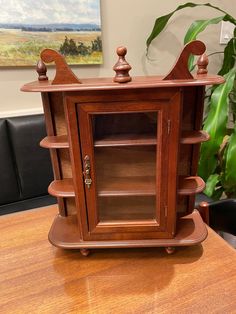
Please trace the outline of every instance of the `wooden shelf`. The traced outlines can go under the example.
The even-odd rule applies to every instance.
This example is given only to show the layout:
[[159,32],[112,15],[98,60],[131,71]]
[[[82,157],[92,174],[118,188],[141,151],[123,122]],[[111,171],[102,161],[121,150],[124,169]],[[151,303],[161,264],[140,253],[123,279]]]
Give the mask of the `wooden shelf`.
[[195,130],[191,131],[183,131],[182,134],[180,142],[182,144],[196,144],[207,141],[211,138],[210,137],[208,133],[202,130],[198,131]]
[[82,241],[79,236],[78,229],[77,219],[76,215],[67,217],[57,216],[56,217],[49,233],[49,241],[55,246],[66,249],[89,248],[108,248],[139,247],[155,247],[188,246],[195,245],[205,240],[207,236],[207,231],[206,226],[197,210],[194,210],[192,214],[186,216],[179,219],[177,232],[174,238],[168,239],[161,239],[121,240],[103,241],[105,240],[95,241]]
[[75,197],[75,195],[73,183],[72,179],[68,178],[69,179],[58,180],[52,181],[48,188],[48,193],[56,197]]
[[[117,196],[147,196],[156,195],[156,180],[155,176],[142,176],[138,177],[108,177],[101,179],[98,188],[98,196],[102,197]],[[205,182],[201,178],[196,176],[186,177],[179,177],[178,190],[178,195],[190,195],[202,192],[205,187]]]
[[178,193],[180,195],[191,195],[199,193],[203,191],[205,187],[205,183],[201,178],[197,176],[185,177],[180,176],[179,178]]
[[141,176],[139,177],[107,177],[100,180],[98,187],[98,196],[106,197],[109,196],[127,196],[144,195],[142,196],[149,195],[156,195],[155,182],[156,177],[152,176],[148,177],[149,176]]
[[150,145],[156,145],[157,142],[156,137],[154,134],[114,134],[116,135],[111,135],[95,140],[94,145],[96,147],[103,147],[122,146],[129,146]]
[[59,136],[48,136],[41,140],[40,145],[41,147],[48,148],[69,148],[69,144],[68,140],[67,135],[63,135]]
[[[100,197],[131,196],[152,196],[156,195],[156,180],[155,176],[143,176],[137,177],[105,177],[101,179],[97,189],[99,198]],[[205,183],[200,177],[196,176],[188,177],[184,177],[180,176],[178,186],[178,195],[190,195],[202,192],[205,187]],[[68,178],[69,179],[57,180],[53,181],[49,186],[48,189],[48,193],[56,197],[74,197],[75,195],[73,183],[72,179]]]
[[[114,135],[109,135],[95,140],[94,142],[94,146],[97,147],[108,147],[127,146],[131,146],[156,145],[157,143],[157,139],[155,134],[116,134]],[[195,144],[203,142],[208,141],[210,137],[207,132],[206,132],[202,130],[198,131],[194,130],[192,131],[183,131],[182,134],[180,141],[181,144]]]

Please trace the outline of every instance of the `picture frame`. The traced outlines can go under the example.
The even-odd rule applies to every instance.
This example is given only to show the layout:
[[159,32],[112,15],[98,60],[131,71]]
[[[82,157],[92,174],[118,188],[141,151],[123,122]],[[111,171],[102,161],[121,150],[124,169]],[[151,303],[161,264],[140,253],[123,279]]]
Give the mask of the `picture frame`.
[[100,0],[36,0],[6,1],[0,0],[0,5],[5,8],[0,11],[0,67],[35,66],[43,49],[48,48],[56,50],[65,56],[67,63],[72,65],[91,64],[102,64],[103,60],[102,55],[101,23],[100,4]]

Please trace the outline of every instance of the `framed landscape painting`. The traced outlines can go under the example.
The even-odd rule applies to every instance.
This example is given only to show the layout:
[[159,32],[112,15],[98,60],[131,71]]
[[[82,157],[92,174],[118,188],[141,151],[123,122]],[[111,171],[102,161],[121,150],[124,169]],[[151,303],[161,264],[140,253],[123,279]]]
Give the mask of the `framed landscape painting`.
[[32,0],[0,0],[0,37],[0,66],[35,66],[39,58],[40,52],[45,48],[55,49],[65,56],[67,63],[72,64],[101,64],[102,62],[101,20],[100,15],[100,1],[98,0]]

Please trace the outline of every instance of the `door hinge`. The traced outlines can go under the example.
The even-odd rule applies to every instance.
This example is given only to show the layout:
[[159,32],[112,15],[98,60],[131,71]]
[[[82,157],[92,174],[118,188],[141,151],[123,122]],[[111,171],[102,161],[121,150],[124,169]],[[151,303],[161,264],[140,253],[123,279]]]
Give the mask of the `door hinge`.
[[171,121],[172,120],[168,119],[167,124],[167,128],[168,136],[170,134],[171,126]]
[[168,213],[168,208],[166,204],[164,208],[165,210],[165,217],[167,217]]

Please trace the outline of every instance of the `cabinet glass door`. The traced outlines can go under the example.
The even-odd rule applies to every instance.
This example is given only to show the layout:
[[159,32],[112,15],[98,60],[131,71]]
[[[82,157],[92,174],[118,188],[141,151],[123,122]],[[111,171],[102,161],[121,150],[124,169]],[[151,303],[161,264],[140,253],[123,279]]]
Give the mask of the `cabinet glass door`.
[[85,186],[89,228],[91,234],[101,234],[113,232],[119,234],[133,232],[165,232],[166,224],[167,191],[168,153],[168,107],[156,104],[143,105],[142,111],[134,106],[127,105],[124,111],[119,103],[109,105],[99,104],[88,105],[84,104],[78,106],[82,152],[83,158],[84,186]]
[[96,178],[96,186],[98,213],[98,218],[100,222],[119,222],[130,221],[151,220],[156,219],[156,161],[158,153],[157,132],[158,116],[158,112],[149,112],[145,113],[122,113],[93,115],[93,124],[94,159]]

